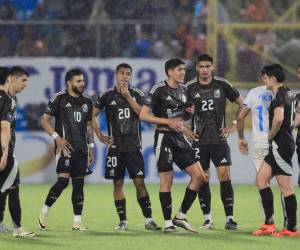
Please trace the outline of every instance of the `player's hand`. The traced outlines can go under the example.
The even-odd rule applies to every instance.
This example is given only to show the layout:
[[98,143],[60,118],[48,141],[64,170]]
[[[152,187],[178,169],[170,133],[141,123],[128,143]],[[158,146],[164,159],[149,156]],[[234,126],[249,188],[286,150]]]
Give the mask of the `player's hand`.
[[93,163],[94,159],[94,147],[90,147],[89,150],[88,164],[89,166]]
[[230,134],[231,134],[237,131],[237,125],[231,124],[231,125],[224,128],[222,128],[220,129],[221,133],[221,136],[227,137],[226,138],[230,136]]
[[187,111],[188,113],[193,115],[195,111],[195,106],[193,105],[185,109],[186,113]]
[[249,151],[248,144],[246,140],[244,139],[239,139],[238,145],[240,152],[244,155],[248,155]]
[[184,127],[183,122],[181,119],[176,119],[176,118],[174,119],[169,119],[169,123],[168,126],[173,130],[177,132],[182,132]]
[[183,132],[184,134],[191,143],[195,141],[198,141],[199,137],[199,135],[195,133],[191,130],[185,127],[184,126]]
[[130,98],[131,97],[128,86],[128,83],[124,83],[120,85],[120,90],[122,97],[124,97],[126,100]]
[[99,139],[100,141],[106,145],[109,145],[113,144],[113,138],[107,135],[104,134],[103,133]]
[[56,154],[63,153],[64,156],[68,156],[70,153],[70,151],[74,151],[73,147],[71,145],[67,140],[62,138],[59,135],[55,140],[57,146],[57,150]]
[[3,154],[1,158],[0,165],[0,172],[4,170],[7,164],[7,159],[8,155],[7,154]]

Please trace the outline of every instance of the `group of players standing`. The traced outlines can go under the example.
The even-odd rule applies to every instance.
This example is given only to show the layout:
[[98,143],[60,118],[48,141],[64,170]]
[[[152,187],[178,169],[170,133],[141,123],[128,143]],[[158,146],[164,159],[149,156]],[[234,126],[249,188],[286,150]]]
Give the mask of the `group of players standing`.
[[[220,183],[220,191],[226,217],[225,230],[237,230],[237,225],[233,216],[234,194],[230,174],[231,156],[226,137],[238,129],[240,151],[244,154],[248,154],[248,145],[244,137],[244,120],[251,109],[252,114],[254,142],[253,159],[257,172],[257,184],[265,217],[264,225],[252,235],[297,236],[296,221],[297,202],[292,187],[292,157],[295,145],[292,135],[296,105],[290,90],[282,84],[284,80],[284,72],[281,66],[277,64],[265,66],[260,74],[265,85],[251,90],[245,100],[235,88],[226,79],[215,76],[212,56],[206,54],[198,55],[196,67],[197,77],[184,85],[186,66],[181,59],[170,59],[165,64],[167,79],[155,85],[146,97],[143,91],[130,85],[132,78],[132,67],[126,63],[120,64],[116,67],[115,75],[116,85],[98,96],[93,103],[89,98],[83,96],[84,88],[84,77],[80,70],[74,69],[67,72],[66,79],[67,89],[54,95],[48,104],[41,121],[43,128],[56,141],[57,181],[51,188],[38,218],[40,229],[46,230],[49,210],[72,178],[72,200],[74,216],[72,230],[88,230],[81,221],[84,198],[84,176],[90,173],[88,166],[94,159],[94,145],[93,130],[101,142],[107,145],[106,169],[105,178],[113,180],[115,205],[120,221],[115,230],[128,230],[126,212],[126,200],[123,188],[126,169],[136,188],[137,199],[145,219],[145,230],[162,230],[152,219],[151,201],[144,181],[145,174],[143,158],[141,152],[141,140],[140,121],[145,121],[156,125],[154,140],[154,148],[160,180],[159,197],[165,222],[164,233],[177,232],[176,226],[192,232],[197,232],[187,220],[185,216],[197,197],[204,215],[203,229],[214,229],[211,213],[211,194],[209,185],[210,171],[210,160],[214,163]],[[171,193],[173,178],[173,162],[190,176],[179,211],[172,220],[172,198]],[[275,176],[281,190],[286,220],[283,231],[277,231],[274,224],[273,194],[268,183]],[[229,126],[225,125],[226,99],[237,104],[236,118]],[[97,116],[104,111],[106,115],[108,135],[104,134],[100,129]],[[55,118],[55,128],[50,124],[53,117]]]

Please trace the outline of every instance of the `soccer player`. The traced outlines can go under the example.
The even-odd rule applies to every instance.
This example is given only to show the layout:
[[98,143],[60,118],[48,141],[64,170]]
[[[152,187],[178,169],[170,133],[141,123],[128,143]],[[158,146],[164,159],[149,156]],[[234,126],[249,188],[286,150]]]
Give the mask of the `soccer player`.
[[[192,232],[196,232],[186,219],[186,215],[196,198],[200,187],[205,177],[199,162],[194,159],[192,147],[186,138],[183,134],[184,125],[183,118],[188,118],[191,111],[186,111],[190,106],[187,99],[186,87],[183,84],[186,71],[185,63],[180,59],[169,59],[165,64],[165,71],[167,75],[167,79],[155,85],[150,91],[147,100],[140,113],[140,119],[157,125],[154,138],[154,147],[158,170],[160,178],[160,189],[159,196],[165,223],[164,233],[172,233],[177,231],[175,227],[176,225]],[[171,219],[172,211],[172,202],[171,191],[173,179],[173,161],[177,164],[180,169],[185,171],[189,175],[191,179],[185,191],[184,197],[179,211],[172,221]]]
[[1,86],[0,95],[0,105],[1,135],[1,147],[0,176],[0,221],[2,225],[7,195],[8,197],[8,204],[13,224],[13,236],[23,238],[31,238],[36,235],[32,232],[26,232],[21,226],[21,210],[19,194],[19,185],[20,181],[19,176],[19,167],[14,155],[15,141],[16,110],[16,95],[22,91],[28,85],[28,73],[23,69],[19,67],[12,67],[11,69],[3,68],[0,69],[1,80],[0,81]]
[[[91,100],[83,95],[85,83],[83,73],[80,69],[72,69],[66,73],[65,80],[67,85],[67,89],[56,94],[51,98],[46,108],[43,116],[41,120],[42,125],[47,134],[51,136],[55,141],[57,170],[57,182],[51,188],[48,194],[44,205],[38,218],[40,230],[45,230],[47,225],[47,218],[51,207],[63,191],[68,185],[70,177],[72,180],[72,201],[74,217],[72,229],[80,231],[89,230],[82,223],[81,218],[84,200],[84,176],[89,165],[94,159],[94,143],[92,121],[92,117],[93,105]],[[55,118],[55,128],[52,127],[50,119]]]
[[[275,237],[287,236],[292,237],[297,236],[296,220],[297,204],[296,197],[293,190],[292,179],[292,158],[295,148],[295,144],[292,132],[294,121],[294,110],[295,108],[292,93],[287,87],[282,84],[285,78],[283,68],[278,64],[273,64],[263,67],[261,74],[267,89],[271,90],[274,95],[270,105],[269,118],[269,125],[270,129],[268,134],[269,150],[262,163],[256,178],[256,184],[259,190],[261,197],[265,215],[265,221],[263,226],[253,232],[253,236],[260,235],[266,235],[271,234]],[[282,231],[276,232],[273,215],[274,213],[273,194],[269,184],[274,175],[284,197],[287,219],[287,228],[284,228]]]
[[[297,149],[296,149],[298,160],[298,164],[300,168],[300,93],[298,93],[295,98],[296,104],[296,109],[295,122],[295,126],[298,130],[296,139],[296,143]],[[300,64],[298,64],[297,69],[297,75],[299,82],[300,80]],[[299,172],[298,181],[298,185],[300,188],[300,174]]]
[[[143,157],[141,153],[141,139],[139,115],[141,107],[144,103],[144,95],[143,91],[130,85],[132,78],[132,67],[126,63],[122,63],[116,67],[115,76],[116,83],[115,87],[98,96],[94,105],[94,126],[96,134],[100,141],[106,144],[108,148],[106,160],[106,168],[105,179],[113,179],[114,193],[114,202],[120,221],[115,230],[127,230],[128,226],[126,212],[126,198],[123,190],[125,173],[127,168],[129,176],[133,181],[137,194],[137,199],[145,219],[145,229],[150,230],[160,230],[152,218],[152,212],[150,198],[144,182],[145,174]],[[102,133],[96,118],[105,108],[106,119],[108,131],[108,136]]]
[[220,188],[221,196],[226,216],[226,220],[225,229],[230,230],[237,230],[237,224],[234,220],[233,216],[234,194],[233,188],[231,183],[230,170],[231,161],[230,150],[227,142],[226,137],[236,129],[237,120],[234,120],[230,126],[225,127],[225,118],[226,100],[228,99],[238,105],[237,116],[243,103],[243,99],[237,90],[231,84],[228,80],[219,77],[213,74],[214,67],[213,62],[213,58],[207,54],[202,54],[198,56],[196,68],[197,73],[197,77],[186,84],[188,90],[189,100],[194,103],[195,109],[192,127],[193,132],[199,137],[193,144],[196,159],[200,160],[200,162],[207,177],[207,181],[202,186],[198,194],[200,204],[204,217],[204,222],[201,228],[206,229],[213,229],[211,213],[211,194],[209,186],[210,169],[210,160],[214,163],[220,183]]
[[[239,141],[238,143],[240,152],[245,155],[247,155],[249,151],[248,144],[244,136],[244,125],[245,119],[251,110],[252,116],[252,135],[253,139],[252,160],[257,175],[260,168],[262,162],[269,151],[268,135],[269,129],[269,107],[272,100],[273,94],[271,90],[266,89],[266,86],[260,86],[250,90],[245,98],[243,106],[239,114],[238,121],[238,131]],[[287,223],[285,209],[284,198],[281,193],[281,200],[283,208],[284,222],[284,226],[285,228]],[[263,212],[260,195],[259,195],[259,204]]]

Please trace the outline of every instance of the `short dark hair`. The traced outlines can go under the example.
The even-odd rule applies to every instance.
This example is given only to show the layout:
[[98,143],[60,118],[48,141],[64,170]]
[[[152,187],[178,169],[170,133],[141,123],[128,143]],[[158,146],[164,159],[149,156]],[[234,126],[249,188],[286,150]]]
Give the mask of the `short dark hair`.
[[169,76],[168,74],[168,70],[173,69],[180,65],[185,65],[185,62],[182,60],[178,58],[171,58],[173,59],[169,59],[165,64],[165,72],[167,76]]
[[10,68],[10,75],[13,76],[19,77],[25,75],[28,77],[29,77],[29,73],[23,68],[19,66],[14,66]]
[[281,65],[277,64],[272,64],[264,66],[261,72],[261,75],[266,75],[270,77],[274,76],[277,80],[280,83],[284,81],[285,79],[285,74],[283,69]]
[[7,78],[10,74],[10,72],[9,68],[5,67],[0,67],[0,85],[4,85],[7,79]]
[[132,72],[132,68],[129,64],[125,63],[122,63],[116,66],[116,72],[120,70],[121,68],[130,69],[131,73]]
[[65,80],[66,83],[69,81],[75,76],[83,75],[83,74],[82,70],[78,69],[72,69],[70,70],[66,73]]
[[212,63],[213,65],[213,59],[209,54],[203,53],[204,54],[200,54],[197,58],[197,63],[199,63],[201,61],[208,61]]

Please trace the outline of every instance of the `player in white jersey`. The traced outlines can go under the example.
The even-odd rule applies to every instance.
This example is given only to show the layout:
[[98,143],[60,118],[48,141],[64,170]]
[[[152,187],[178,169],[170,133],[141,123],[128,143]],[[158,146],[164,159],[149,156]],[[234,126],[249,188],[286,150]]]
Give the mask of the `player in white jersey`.
[[[243,106],[239,114],[238,121],[238,134],[239,140],[238,144],[240,152],[244,155],[248,155],[249,151],[248,143],[244,137],[244,127],[245,119],[251,110],[252,116],[252,139],[253,143],[252,152],[252,161],[255,168],[257,174],[260,168],[262,162],[269,151],[268,135],[269,129],[269,110],[270,104],[273,98],[272,90],[267,90],[265,86],[260,86],[250,90],[244,100]],[[286,216],[284,204],[283,200],[283,196],[281,194],[281,199],[283,208],[284,220],[284,226],[286,226]],[[262,211],[263,211],[260,196],[259,199],[259,203]]]

